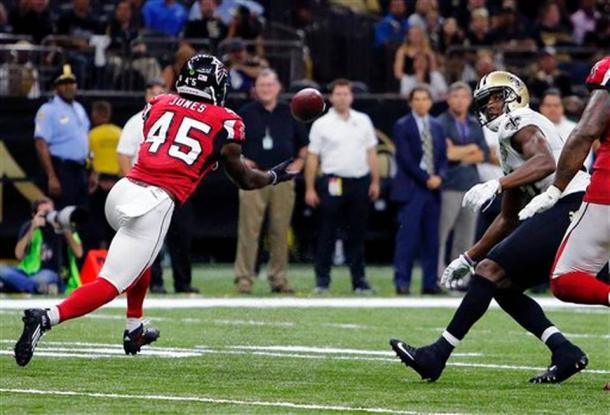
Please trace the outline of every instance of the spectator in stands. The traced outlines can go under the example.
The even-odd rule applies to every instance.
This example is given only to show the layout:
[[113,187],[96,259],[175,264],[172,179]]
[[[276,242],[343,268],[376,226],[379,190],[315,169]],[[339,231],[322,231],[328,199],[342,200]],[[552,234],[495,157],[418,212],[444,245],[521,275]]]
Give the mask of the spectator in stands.
[[586,33],[585,38],[582,45],[586,47],[599,48],[600,51],[607,47],[610,43],[610,16],[602,16],[596,23],[596,28],[594,31]]
[[190,45],[186,43],[182,43],[175,55],[173,64],[168,65],[163,69],[162,76],[165,84],[169,88],[170,92],[175,90],[175,84],[179,73],[182,68],[188,59],[196,54],[196,51]]
[[[347,238],[346,242],[350,266],[353,292],[361,294],[372,294],[373,291],[366,279],[364,253],[370,200],[375,201],[379,196],[379,176],[376,151],[377,139],[372,122],[366,114],[351,109],[353,98],[351,83],[345,79],[337,79],[330,86],[330,100],[332,107],[326,114],[315,121],[311,128],[305,175],[306,187],[305,202],[312,207],[319,207],[321,220],[315,264],[316,285],[315,292],[319,294],[328,293],[332,260],[336,238],[336,233],[340,220],[345,219]],[[316,190],[316,176],[319,165],[323,175]]]
[[427,15],[431,10],[438,9],[438,5],[437,0],[417,0],[415,4],[415,12],[408,17],[408,24],[410,27],[414,26],[418,26],[424,30],[428,30],[428,24],[426,18]]
[[560,91],[556,89],[550,89],[544,92],[540,100],[539,110],[541,114],[548,118],[557,128],[562,139],[565,141],[576,125],[576,123],[566,118],[564,114],[564,109]]
[[93,127],[89,133],[89,145],[92,156],[93,169],[98,173],[98,184],[91,194],[89,228],[90,247],[108,249],[111,240],[114,235],[114,231],[107,221],[105,215],[105,204],[109,191],[118,180],[120,172],[116,150],[121,132],[121,128],[111,123],[112,113],[112,107],[108,101],[96,101],[92,103],[91,118]]
[[42,105],[35,116],[35,129],[34,133],[35,145],[43,171],[46,177],[45,185],[46,193],[51,196],[58,208],[62,208],[68,205],[88,205],[88,189],[96,186],[97,176],[92,170],[88,180],[87,159],[89,155],[89,146],[88,135],[90,122],[86,112],[80,103],[75,100],[77,89],[77,80],[71,69],[70,65],[64,65],[62,73],[54,79],[55,95],[50,101]]
[[101,32],[100,22],[92,14],[89,0],[73,0],[72,8],[59,17],[57,24],[57,34],[72,36],[72,47],[79,49],[85,49],[89,47],[89,38],[93,35]]
[[571,95],[572,91],[572,85],[570,76],[558,68],[558,64],[555,50],[549,47],[542,50],[539,54],[536,66],[533,73],[530,78],[528,85],[531,94],[539,98],[548,89],[557,87],[563,96]]
[[251,56],[247,51],[243,42],[240,38],[228,39],[221,43],[220,50],[226,50],[226,54],[223,55],[223,60],[230,72],[231,87],[232,91],[250,93],[255,80],[263,69],[269,66],[266,60],[255,56]]
[[[225,25],[229,26],[233,19],[238,6],[244,6],[252,13],[258,16],[265,16],[265,9],[259,2],[252,0],[219,0],[215,14],[222,20]],[[195,1],[192,6],[189,12],[189,20],[195,20],[199,19],[201,15],[200,10],[200,5],[198,1]]]
[[199,0],[201,14],[199,19],[191,20],[186,24],[183,35],[186,38],[202,38],[209,39],[214,51],[217,48],[219,43],[227,36],[228,28],[220,18],[215,15],[217,5],[215,0]]
[[467,41],[470,46],[489,46],[493,44],[493,38],[489,31],[490,26],[489,21],[489,14],[486,8],[479,8],[472,11],[472,18],[467,35]]
[[489,11],[489,9],[487,6],[487,0],[467,0],[464,8],[461,1],[459,6],[453,8],[452,13],[457,19],[460,27],[464,29],[470,27],[472,19],[474,18],[473,14],[475,10],[482,9]]
[[[143,133],[143,110],[131,117],[124,126],[122,130],[117,148],[117,156],[118,162],[122,176],[126,176],[129,172],[137,160],[140,143],[144,140]],[[151,268],[151,275],[150,292],[158,294],[166,294],[167,292],[164,286],[163,275],[163,270],[161,266],[161,255],[158,255]],[[158,79],[149,82],[146,86],[144,98],[146,103],[155,97],[166,92],[165,84],[162,80]],[[174,278],[180,280],[182,274],[178,273],[174,273]],[[170,249],[170,256],[174,251]]]
[[107,26],[106,33],[112,40],[108,51],[117,51],[121,53],[126,53],[130,51],[131,42],[138,37],[138,28],[134,25],[132,17],[132,10],[129,1],[120,1],[115,8],[113,17]]
[[375,60],[379,63],[373,66],[373,71],[376,71],[374,77],[378,81],[377,88],[383,90],[396,89],[396,81],[393,76],[393,61],[397,50],[406,37],[408,27],[405,0],[391,0],[388,6],[388,12],[386,16],[375,25]]
[[474,89],[479,80],[484,76],[498,69],[493,59],[491,51],[484,50],[477,53],[477,60],[475,65],[476,79],[468,84]]
[[503,7],[495,18],[496,23],[493,30],[491,31],[491,35],[496,45],[506,48],[515,48],[519,49],[524,48],[532,50],[536,50],[536,43],[534,39],[535,36],[524,18],[517,12],[516,7],[513,1],[503,1]]
[[410,295],[411,274],[416,254],[421,253],[423,273],[422,294],[437,294],[441,292],[437,284],[438,251],[439,247],[440,191],[447,169],[447,158],[445,136],[441,125],[429,113],[432,103],[432,96],[428,87],[422,84],[410,91],[409,102],[412,112],[398,120],[394,126],[393,135],[396,151],[397,172],[392,184],[391,199],[397,203],[399,227],[396,237],[394,260],[394,281],[397,295]]
[[102,28],[99,21],[92,14],[89,0],[73,0],[72,8],[59,17],[57,24],[57,34],[69,37],[58,42],[59,45],[69,49],[68,57],[74,71],[81,83],[81,85],[86,87],[91,86],[93,82],[99,81],[99,73],[91,71],[94,66],[93,48],[90,44],[91,36],[102,33]]
[[[290,181],[263,189],[248,191],[239,190],[239,216],[237,250],[235,262],[235,284],[239,292],[250,294],[255,276],[255,265],[259,249],[259,238],[265,217],[267,217],[267,243],[270,256],[267,273],[272,292],[281,293],[292,293],[287,277],[288,259],[288,236],[294,204],[294,182]],[[246,126],[248,140],[242,147],[245,163],[252,168],[268,169],[293,156],[296,160],[290,170],[302,171],[307,151],[307,133],[303,124],[298,122],[291,116],[288,104],[278,101],[281,87],[277,74],[272,69],[264,69],[255,80],[255,88],[256,101],[245,105],[238,111]]]
[[379,4],[379,0],[328,0],[332,6],[338,6],[347,8],[354,13],[361,14],[379,14],[381,10],[381,5]]
[[10,31],[9,19],[8,12],[4,4],[0,2],[0,33],[6,33]]
[[138,30],[144,28],[144,23],[142,9],[144,0],[127,0],[130,5],[133,24]]
[[233,38],[239,38],[246,41],[254,41],[255,45],[248,45],[247,50],[250,54],[254,54],[259,57],[264,57],[264,51],[262,39],[263,27],[263,19],[250,9],[248,7],[240,5],[237,8],[234,16],[229,26],[228,37]]
[[476,165],[481,162],[489,159],[489,152],[482,129],[477,119],[468,113],[472,100],[472,91],[468,84],[461,82],[456,82],[450,86],[447,102],[449,109],[437,118],[442,127],[446,137],[448,168],[441,189],[441,213],[440,226],[438,275],[441,275],[446,266],[446,249],[451,231],[454,234],[449,258],[456,258],[470,248],[474,242],[476,224],[478,215],[470,209],[462,207],[462,202],[465,192],[480,181]]
[[20,1],[16,7],[11,12],[9,18],[9,23],[12,28],[12,33],[32,36],[33,43],[39,43],[47,36],[53,34],[53,24],[50,12],[48,8],[48,0],[29,0],[27,1]]
[[[147,55],[147,49],[145,43],[132,44],[138,37],[139,33],[133,18],[132,8],[129,1],[120,1],[116,6],[113,18],[108,25],[105,33],[110,37],[111,41],[107,51],[112,80],[112,84],[118,89],[125,84],[121,82],[121,77],[132,76],[132,85],[139,84],[133,78],[135,75],[145,82],[157,79],[161,76],[161,69],[159,64],[156,59]],[[124,59],[129,55],[131,64],[128,68]]]
[[413,89],[418,85],[423,83],[428,84],[432,95],[433,102],[439,102],[445,100],[447,89],[447,85],[443,75],[438,70],[432,69],[431,59],[431,55],[424,52],[419,52],[414,56],[413,67],[413,75],[403,75],[401,82],[400,93],[405,96],[408,96]]
[[187,19],[187,10],[183,5],[175,0],[148,0],[142,9],[142,13],[144,20],[145,28],[153,32],[169,36],[177,36],[181,31]]
[[444,76],[447,83],[453,83],[458,81],[462,81],[470,84],[478,80],[476,72],[467,59],[464,52],[454,50],[447,54],[444,69]]
[[396,52],[394,59],[394,75],[397,80],[401,80],[404,75],[413,75],[413,64],[415,55],[420,52],[423,52],[429,55],[432,71],[436,69],[436,60],[431,48],[427,34],[420,26],[414,26],[409,28],[404,42]]
[[602,17],[601,13],[597,10],[596,0],[580,0],[580,7],[570,18],[573,28],[572,37],[575,43],[579,45],[582,44],[587,33],[595,31],[596,27],[596,22]]
[[432,47],[436,52],[440,46],[441,42],[440,40],[443,34],[443,27],[446,21],[445,19],[441,17],[437,8],[432,8],[427,12],[425,16],[426,24],[426,31],[429,37],[430,42]]
[[375,46],[387,48],[394,50],[402,43],[405,38],[409,25],[406,16],[406,8],[404,0],[391,0],[388,6],[388,13],[384,18],[375,25]]
[[438,45],[436,49],[441,52],[445,52],[449,49],[454,46],[463,46],[465,38],[463,31],[459,28],[456,18],[450,17],[444,20],[438,39]]
[[573,44],[570,27],[562,21],[561,11],[559,5],[554,1],[548,1],[541,7],[536,29],[539,43],[539,47],[552,46],[568,46]]
[[46,214],[55,209],[52,200],[44,197],[33,202],[31,211],[32,219],[26,222],[20,229],[15,248],[15,256],[20,262],[17,267],[0,265],[0,291],[7,292],[19,292],[37,294],[56,294],[63,291],[64,285],[60,276],[66,272],[70,288],[78,286],[79,277],[76,259],[82,257],[84,251],[77,234],[69,229],[60,229],[56,223],[51,223],[45,219]]
[[[29,41],[19,40],[13,47],[16,49],[11,50],[6,61],[0,65],[0,96],[9,96],[26,97],[30,99],[35,99],[40,97],[40,86],[39,71],[31,60],[31,54],[26,48],[31,45]],[[24,46],[27,50],[19,50]]]

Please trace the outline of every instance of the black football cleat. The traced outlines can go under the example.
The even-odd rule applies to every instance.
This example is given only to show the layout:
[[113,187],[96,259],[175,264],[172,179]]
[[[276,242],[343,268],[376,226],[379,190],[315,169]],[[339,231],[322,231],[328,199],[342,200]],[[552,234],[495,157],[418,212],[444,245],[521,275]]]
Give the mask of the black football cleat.
[[444,369],[446,361],[436,353],[432,346],[428,346],[420,348],[413,347],[398,339],[391,339],[390,344],[395,353],[406,366],[411,368],[421,376],[422,380],[433,382],[437,380],[441,375]]
[[536,384],[544,384],[549,383],[553,384],[560,383],[584,369],[588,364],[588,357],[583,351],[574,345],[570,345],[568,349],[561,349],[554,353],[553,353],[551,365],[545,372],[531,378],[529,381]]
[[150,327],[144,328],[143,323],[131,332],[125,330],[123,336],[123,346],[126,354],[136,355],[141,349],[141,347],[149,344],[157,340],[160,335],[159,329]]
[[19,366],[26,366],[31,359],[38,342],[43,335],[51,329],[50,320],[45,310],[41,309],[26,309],[22,320],[24,323],[24,327],[21,336],[16,344],[14,348],[14,356],[16,361]]

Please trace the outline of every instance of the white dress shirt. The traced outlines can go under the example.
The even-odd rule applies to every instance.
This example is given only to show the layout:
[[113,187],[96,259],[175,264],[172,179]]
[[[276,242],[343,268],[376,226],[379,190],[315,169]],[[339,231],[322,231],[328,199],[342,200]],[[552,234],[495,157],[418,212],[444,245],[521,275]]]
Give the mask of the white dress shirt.
[[[566,142],[570,134],[577,124],[574,122],[568,119],[564,115],[561,119],[559,123],[554,124],[557,128],[562,139]],[[593,164],[594,158],[593,152],[591,150],[584,163],[585,166],[590,173]]]
[[377,145],[377,139],[372,122],[368,115],[351,109],[347,119],[338,114],[332,107],[328,112],[313,123],[309,136],[310,142],[308,151],[319,156],[321,160],[321,169],[324,174],[330,174],[347,178],[356,178],[365,176],[370,172],[367,154],[369,150]]
[[144,111],[140,111],[129,119],[124,126],[121,133],[117,147],[117,153],[119,153],[130,157],[132,167],[136,163],[140,144],[144,140],[143,131],[144,121],[142,117]]

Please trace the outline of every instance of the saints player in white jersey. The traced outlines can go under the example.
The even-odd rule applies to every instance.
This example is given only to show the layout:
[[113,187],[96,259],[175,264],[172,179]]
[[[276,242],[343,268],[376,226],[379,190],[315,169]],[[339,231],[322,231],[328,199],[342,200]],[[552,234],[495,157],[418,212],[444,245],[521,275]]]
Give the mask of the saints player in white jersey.
[[482,125],[498,133],[502,166],[506,176],[474,186],[464,195],[463,204],[477,211],[491,202],[497,195],[502,194],[502,211],[483,236],[466,252],[452,262],[442,274],[443,285],[455,287],[467,276],[474,272],[468,290],[447,328],[435,343],[417,349],[400,340],[392,339],[390,344],[403,363],[415,370],[423,379],[433,381],[439,378],[452,351],[487,310],[492,298],[518,323],[545,343],[552,353],[551,365],[545,372],[529,379],[534,383],[559,383],[586,367],[588,360],[586,354],[567,339],[548,319],[538,304],[522,292],[526,289],[548,281],[555,253],[570,222],[570,212],[577,212],[589,180],[589,175],[582,171],[572,180],[562,194],[559,202],[549,210],[524,222],[519,221],[518,212],[532,197],[543,191],[552,183],[557,160],[563,144],[558,132],[549,120],[529,108],[529,94],[526,86],[518,77],[508,72],[496,71],[482,77],[474,93],[474,98]]

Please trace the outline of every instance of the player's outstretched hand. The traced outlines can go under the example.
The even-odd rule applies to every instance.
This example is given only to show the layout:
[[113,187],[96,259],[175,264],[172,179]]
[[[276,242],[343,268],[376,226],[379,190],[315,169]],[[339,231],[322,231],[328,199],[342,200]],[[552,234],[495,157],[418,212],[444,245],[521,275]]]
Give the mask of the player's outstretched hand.
[[473,186],[465,195],[462,202],[462,206],[466,207],[478,212],[485,203],[494,199],[496,195],[501,192],[501,186],[498,180],[488,180],[490,181]]
[[474,261],[469,258],[467,254],[463,254],[451,262],[444,271],[441,278],[441,285],[449,289],[454,289],[463,288],[467,281],[469,276],[474,273]]
[[271,185],[275,185],[279,183],[293,179],[297,175],[299,171],[297,170],[290,170],[291,165],[295,160],[291,158],[282,162],[271,169],[269,171],[272,177]]
[[528,219],[538,213],[540,213],[549,209],[555,205],[559,199],[562,193],[560,189],[554,186],[550,186],[546,191],[538,195],[531,200],[519,213],[519,219],[522,220]]

